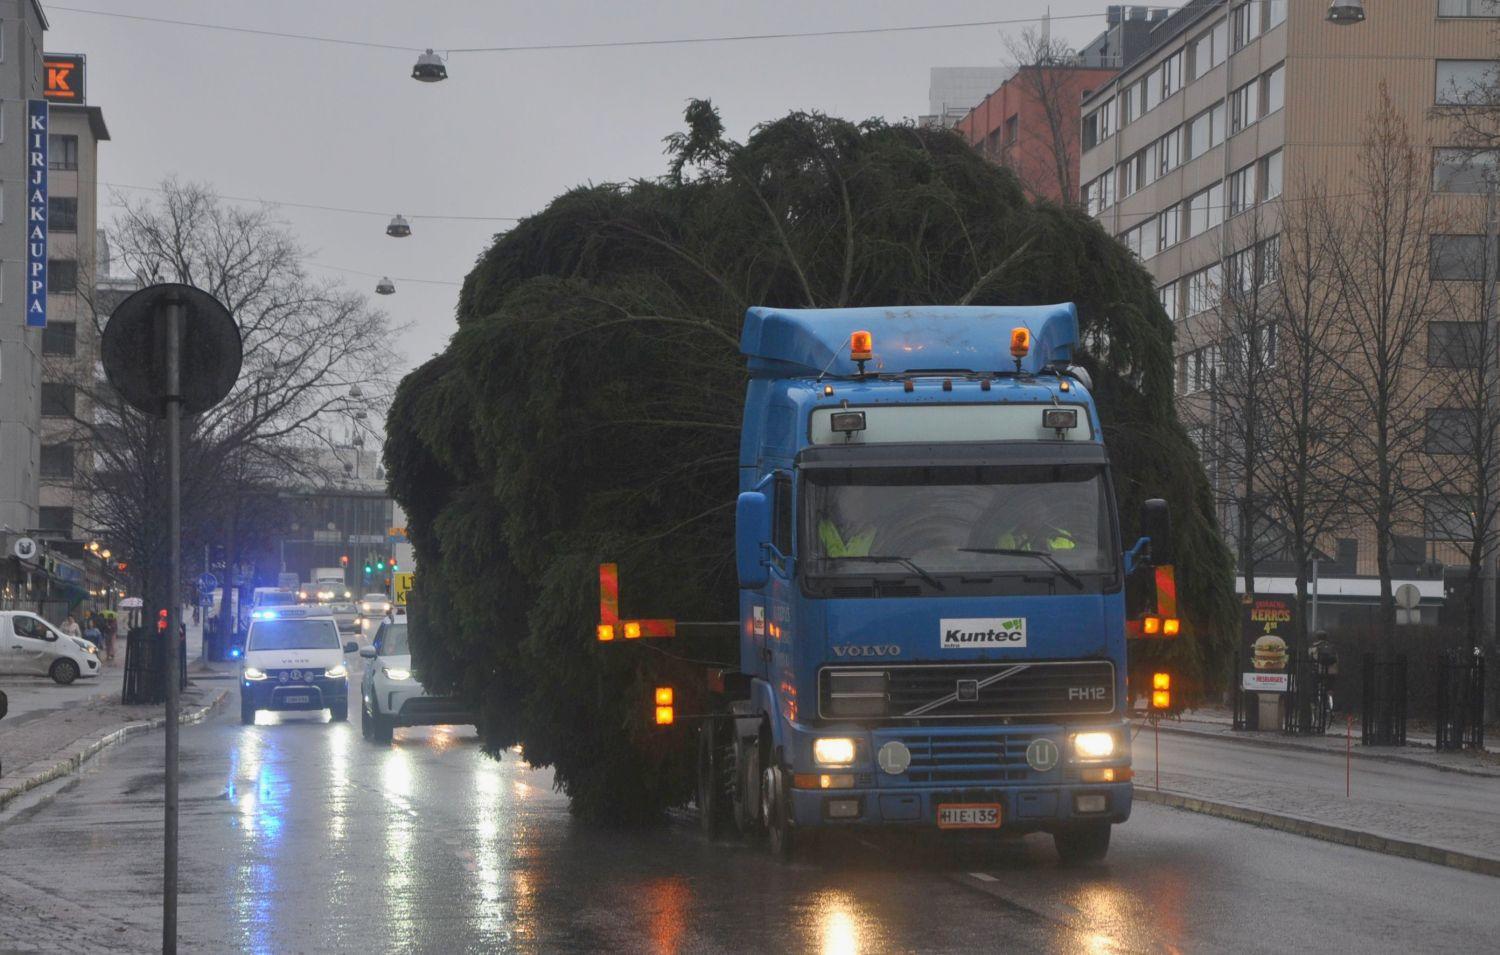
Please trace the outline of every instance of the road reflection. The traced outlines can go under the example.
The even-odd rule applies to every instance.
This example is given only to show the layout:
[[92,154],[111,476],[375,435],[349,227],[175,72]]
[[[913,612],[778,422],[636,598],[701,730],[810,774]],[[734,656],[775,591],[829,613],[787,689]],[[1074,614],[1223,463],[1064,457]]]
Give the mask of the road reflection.
[[863,950],[860,940],[860,921],[857,915],[857,908],[852,897],[841,891],[827,891],[814,898],[814,907],[818,914],[819,951],[824,955],[856,955]]

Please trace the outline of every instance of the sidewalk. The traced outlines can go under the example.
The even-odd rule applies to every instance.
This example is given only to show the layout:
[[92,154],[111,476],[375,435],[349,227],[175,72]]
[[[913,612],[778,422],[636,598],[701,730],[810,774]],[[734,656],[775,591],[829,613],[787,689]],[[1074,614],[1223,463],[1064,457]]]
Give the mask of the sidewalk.
[[[163,706],[129,706],[119,703],[123,669],[123,653],[96,678],[61,688],[45,678],[7,677],[0,685],[10,697],[11,713],[0,722],[0,807],[33,788],[72,772],[102,749],[129,736],[164,725]],[[189,677],[193,681],[181,695],[179,717],[184,723],[202,720],[232,694],[229,688],[209,682],[233,677],[233,672],[198,660],[202,637],[190,624],[188,633]]]
[[[1158,738],[1149,724],[1137,723],[1133,749],[1136,798],[1390,854],[1500,876],[1500,757],[1487,753],[1440,753],[1417,746],[1378,749],[1354,743],[1347,756],[1343,737],[1299,738],[1273,733],[1236,733],[1211,713],[1209,718],[1162,722]],[[1158,778],[1156,758],[1159,744],[1161,771]]]

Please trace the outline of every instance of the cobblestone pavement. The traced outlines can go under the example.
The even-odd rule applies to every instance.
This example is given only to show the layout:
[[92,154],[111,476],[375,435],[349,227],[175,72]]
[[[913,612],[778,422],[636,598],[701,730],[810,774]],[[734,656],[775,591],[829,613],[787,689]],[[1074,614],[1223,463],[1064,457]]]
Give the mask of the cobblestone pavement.
[[[1500,776],[1440,771],[1438,767],[1365,758],[1346,761],[1342,743],[1332,752],[1250,745],[1216,735],[1166,731],[1160,732],[1160,789],[1454,851],[1500,859]],[[1133,758],[1139,790],[1158,786],[1156,771],[1157,739],[1148,727],[1135,736]],[[1345,797],[1346,768],[1350,774],[1349,796]]]

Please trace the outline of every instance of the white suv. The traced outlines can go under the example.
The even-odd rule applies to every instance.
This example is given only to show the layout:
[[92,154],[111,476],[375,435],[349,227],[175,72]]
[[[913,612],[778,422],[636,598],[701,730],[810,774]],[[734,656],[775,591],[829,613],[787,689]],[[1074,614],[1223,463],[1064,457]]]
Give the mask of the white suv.
[[359,655],[365,659],[362,686],[362,736],[378,742],[391,742],[394,727],[476,723],[475,714],[460,700],[453,697],[431,695],[412,675],[407,618],[400,616],[382,623],[369,647],[360,648]]

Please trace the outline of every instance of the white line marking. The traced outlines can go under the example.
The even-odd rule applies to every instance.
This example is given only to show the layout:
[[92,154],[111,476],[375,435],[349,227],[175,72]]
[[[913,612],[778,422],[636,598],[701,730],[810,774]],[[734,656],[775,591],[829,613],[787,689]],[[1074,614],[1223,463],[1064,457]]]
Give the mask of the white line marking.
[[973,878],[980,881],[993,883],[999,881],[994,877],[982,872],[972,872],[968,875]]

